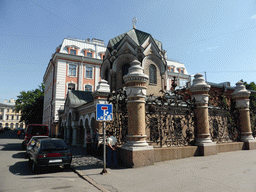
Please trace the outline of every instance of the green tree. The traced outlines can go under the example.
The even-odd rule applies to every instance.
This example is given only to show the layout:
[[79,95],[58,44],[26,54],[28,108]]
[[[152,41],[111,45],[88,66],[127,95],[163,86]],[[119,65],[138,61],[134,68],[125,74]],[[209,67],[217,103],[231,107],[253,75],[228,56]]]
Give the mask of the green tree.
[[17,96],[18,100],[17,98],[15,105],[15,110],[17,111],[21,111],[21,117],[20,121],[25,121],[25,124],[41,124],[42,122],[43,114],[44,94],[44,84],[42,83],[37,89],[30,91],[23,91],[19,93],[21,94]]

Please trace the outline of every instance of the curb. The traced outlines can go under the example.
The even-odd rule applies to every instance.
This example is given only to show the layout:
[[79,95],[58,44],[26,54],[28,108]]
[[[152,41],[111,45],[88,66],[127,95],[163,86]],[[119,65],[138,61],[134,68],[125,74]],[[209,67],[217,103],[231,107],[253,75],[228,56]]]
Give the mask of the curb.
[[80,171],[76,170],[73,168],[71,168],[72,171],[78,175],[78,176],[86,181],[98,189],[103,192],[110,192],[101,185],[95,182],[94,180],[87,176],[82,174],[81,173]]

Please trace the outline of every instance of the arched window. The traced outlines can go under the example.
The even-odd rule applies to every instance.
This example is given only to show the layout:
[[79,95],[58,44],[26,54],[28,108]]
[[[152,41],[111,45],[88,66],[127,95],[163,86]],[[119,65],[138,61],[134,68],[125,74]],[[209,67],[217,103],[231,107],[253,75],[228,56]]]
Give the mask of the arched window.
[[92,92],[92,86],[90,85],[85,85],[85,91],[88,92]]
[[109,70],[107,68],[105,71],[105,80],[108,81],[109,81]]
[[69,83],[68,86],[68,90],[75,90],[75,84],[73,83]]
[[122,82],[124,83],[123,77],[128,74],[130,66],[129,64],[124,64],[122,67]]
[[157,71],[155,65],[151,64],[149,67],[149,83],[157,84]]

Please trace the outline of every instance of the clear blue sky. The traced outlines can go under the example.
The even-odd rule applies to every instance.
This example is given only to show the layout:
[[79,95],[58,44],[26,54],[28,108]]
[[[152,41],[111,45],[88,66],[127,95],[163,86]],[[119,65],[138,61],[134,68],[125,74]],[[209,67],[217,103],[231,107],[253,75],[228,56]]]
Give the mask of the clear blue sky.
[[80,39],[95,38],[104,40],[106,44],[112,38],[132,29],[132,17],[138,17],[136,28],[151,34],[156,39],[163,43],[163,47],[167,52],[168,58],[185,64],[189,75],[206,72],[207,80],[211,82],[219,83],[230,80],[232,86],[241,79],[248,82],[256,81],[256,0],[149,0],[145,1],[137,0],[64,0],[0,0],[0,64],[1,68],[0,91],[0,103],[5,99],[17,98],[20,92],[35,89],[41,84],[48,63],[57,46],[61,44],[64,38],[73,36]]

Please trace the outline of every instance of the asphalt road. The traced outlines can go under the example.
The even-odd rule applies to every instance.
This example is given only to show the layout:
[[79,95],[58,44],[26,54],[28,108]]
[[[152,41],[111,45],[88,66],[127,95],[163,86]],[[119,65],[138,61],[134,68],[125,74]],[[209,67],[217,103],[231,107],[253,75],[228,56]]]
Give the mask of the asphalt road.
[[38,174],[32,174],[28,166],[28,161],[25,157],[25,152],[21,148],[22,139],[17,137],[17,133],[10,131],[5,131],[4,133],[0,133],[0,191],[3,192],[7,191],[16,192],[21,192],[34,191],[38,192],[53,191],[91,191],[89,192],[100,191],[89,183],[81,178],[75,173],[71,170],[66,170],[59,167],[50,168],[44,169],[42,173]]

